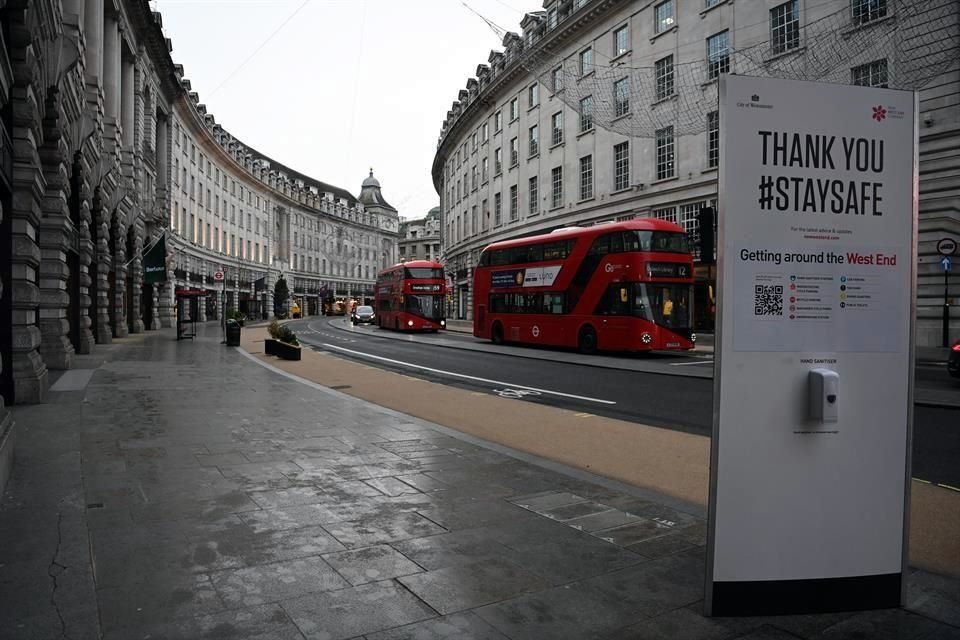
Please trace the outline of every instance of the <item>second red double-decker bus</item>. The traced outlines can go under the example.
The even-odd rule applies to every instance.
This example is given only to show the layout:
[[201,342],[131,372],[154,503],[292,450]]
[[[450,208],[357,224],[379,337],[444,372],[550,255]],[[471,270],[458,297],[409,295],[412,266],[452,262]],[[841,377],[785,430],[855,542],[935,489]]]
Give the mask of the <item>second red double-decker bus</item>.
[[446,285],[442,264],[425,260],[414,260],[391,267],[381,272],[377,277],[374,305],[378,326],[402,331],[437,331],[445,327],[445,307]]
[[693,263],[684,228],[658,219],[636,219],[624,222],[561,229],[549,234],[496,243],[484,248],[474,275],[474,335],[497,343],[511,342],[576,348],[589,354],[599,349],[621,351],[692,350],[696,336],[692,333]]

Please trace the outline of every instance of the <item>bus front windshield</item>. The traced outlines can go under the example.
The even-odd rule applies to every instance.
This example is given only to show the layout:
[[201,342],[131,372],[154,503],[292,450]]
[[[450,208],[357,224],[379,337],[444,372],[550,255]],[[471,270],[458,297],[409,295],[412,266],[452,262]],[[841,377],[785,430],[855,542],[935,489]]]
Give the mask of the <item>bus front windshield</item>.
[[647,231],[641,230],[636,232],[639,243],[639,251],[645,251],[675,253],[691,253],[686,234],[682,233],[662,231]]
[[441,295],[405,295],[404,310],[410,313],[429,320],[439,320],[444,319],[444,297]]
[[633,283],[633,303],[632,308],[634,315],[645,319],[658,325],[675,330],[683,330],[690,329],[692,325],[691,308],[691,285],[667,284]]
[[442,279],[444,276],[443,269],[425,267],[423,268],[406,268],[406,278],[413,279]]

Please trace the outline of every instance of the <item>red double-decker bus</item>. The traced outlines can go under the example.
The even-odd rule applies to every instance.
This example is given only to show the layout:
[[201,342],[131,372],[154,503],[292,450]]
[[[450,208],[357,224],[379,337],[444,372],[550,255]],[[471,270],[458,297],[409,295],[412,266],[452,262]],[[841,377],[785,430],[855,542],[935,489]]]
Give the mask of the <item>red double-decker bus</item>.
[[445,308],[446,284],[442,264],[425,260],[414,260],[391,267],[381,272],[377,277],[374,305],[378,327],[405,331],[437,331],[445,327]]
[[599,349],[617,351],[686,350],[694,348],[693,317],[693,262],[684,228],[658,219],[636,219],[624,222],[561,229],[548,234],[495,243],[485,248],[474,274],[474,335],[497,343],[510,342],[575,348],[589,354]]

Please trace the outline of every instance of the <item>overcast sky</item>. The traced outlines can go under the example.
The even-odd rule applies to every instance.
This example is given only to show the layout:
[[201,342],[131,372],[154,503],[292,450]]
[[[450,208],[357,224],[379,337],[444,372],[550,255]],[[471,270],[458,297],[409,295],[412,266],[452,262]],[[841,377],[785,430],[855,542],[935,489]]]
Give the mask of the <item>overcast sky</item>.
[[[168,0],[150,2],[162,15],[165,34],[173,41],[173,61],[183,65],[195,91],[219,124],[245,143],[292,168],[357,195],[371,167],[382,186],[383,196],[406,218],[418,218],[440,203],[430,173],[441,125],[452,102],[480,63],[486,63],[490,49],[501,50],[501,41],[492,29],[458,0],[170,0]],[[523,12],[541,9],[540,0],[465,0],[470,7],[502,27],[518,32]],[[262,45],[254,57],[243,64]]]

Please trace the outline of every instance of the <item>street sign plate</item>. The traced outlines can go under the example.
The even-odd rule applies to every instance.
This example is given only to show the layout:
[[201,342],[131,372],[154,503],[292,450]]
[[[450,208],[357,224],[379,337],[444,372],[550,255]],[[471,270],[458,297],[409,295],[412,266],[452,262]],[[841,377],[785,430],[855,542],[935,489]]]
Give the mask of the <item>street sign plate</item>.
[[940,262],[943,268],[943,272],[950,272],[952,265],[952,259],[948,256],[943,256]]
[[947,256],[953,255],[957,249],[958,242],[951,238],[943,238],[937,242],[937,250],[940,255]]
[[224,273],[221,271],[216,271],[214,274],[214,280],[217,281],[223,281],[224,279]]

